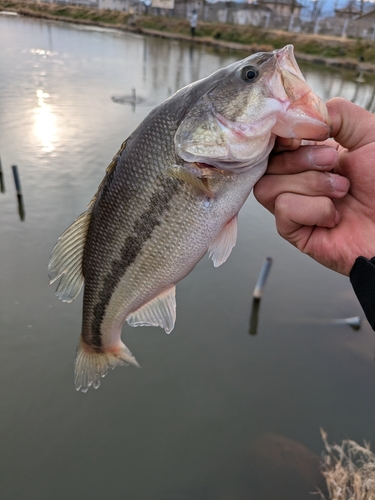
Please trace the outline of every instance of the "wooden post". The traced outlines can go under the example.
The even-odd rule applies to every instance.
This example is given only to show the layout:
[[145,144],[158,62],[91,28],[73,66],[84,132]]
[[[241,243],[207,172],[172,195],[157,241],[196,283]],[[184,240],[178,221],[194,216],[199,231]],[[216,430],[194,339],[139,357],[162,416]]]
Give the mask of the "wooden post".
[[24,207],[22,191],[21,186],[18,170],[18,166],[14,165],[12,167],[14,181],[16,189],[18,204],[18,210],[21,221],[25,221],[25,211]]
[[5,192],[5,188],[3,172],[2,168],[1,157],[0,159],[0,190],[3,194]]
[[267,257],[264,262],[261,269],[256,285],[253,292],[253,298],[251,314],[250,318],[249,333],[251,335],[257,335],[258,319],[259,311],[260,307],[260,303],[262,296],[263,290],[265,286],[266,282],[273,260],[269,257]]
[[264,262],[259,275],[255,288],[253,292],[253,298],[256,299],[260,300],[262,296],[263,290],[265,286],[268,275],[273,262],[272,258],[268,257],[267,257]]

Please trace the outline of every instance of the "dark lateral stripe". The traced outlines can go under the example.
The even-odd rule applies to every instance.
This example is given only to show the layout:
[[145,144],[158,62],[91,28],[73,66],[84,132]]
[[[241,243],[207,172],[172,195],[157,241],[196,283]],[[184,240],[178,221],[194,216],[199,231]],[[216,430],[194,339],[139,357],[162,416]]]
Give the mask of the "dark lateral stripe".
[[106,308],[109,303],[115,289],[128,268],[135,260],[145,243],[151,238],[153,230],[160,224],[162,214],[166,211],[172,198],[179,189],[180,182],[174,179],[163,179],[163,183],[160,188],[150,199],[149,209],[141,215],[134,225],[134,234],[126,239],[121,251],[121,257],[113,261],[111,265],[111,270],[104,279],[102,288],[99,294],[99,301],[95,306],[93,310],[93,319],[91,325],[91,343],[98,348],[102,347],[101,330],[101,326],[105,313]]

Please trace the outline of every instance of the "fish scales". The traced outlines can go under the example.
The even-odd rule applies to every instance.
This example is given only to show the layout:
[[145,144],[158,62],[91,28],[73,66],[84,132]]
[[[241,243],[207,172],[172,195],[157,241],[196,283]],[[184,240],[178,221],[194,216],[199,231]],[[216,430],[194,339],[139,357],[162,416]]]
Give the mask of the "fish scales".
[[188,274],[208,251],[216,267],[221,265],[228,257],[237,239],[237,215],[255,183],[265,171],[268,157],[277,136],[324,140],[329,134],[328,116],[325,106],[307,85],[294,59],[292,46],[288,46],[278,51],[256,54],[220,70],[208,77],[184,88],[152,111],[122,146],[108,168],[107,173],[86,213],[80,216],[62,235],[53,250],[49,266],[51,282],[61,278],[56,294],[65,301],[74,300],[84,282],[82,331],[75,364],[76,388],[85,391],[91,386],[97,388],[108,369],[124,363],[139,364],[121,340],[121,330],[125,319],[131,326],[150,325],[163,327],[168,334],[173,328],[175,320],[175,285]]
[[[181,187],[180,181],[162,175],[162,165],[175,163],[175,154],[169,154],[175,131],[175,124],[168,119],[169,115],[158,116],[146,132],[130,138],[111,175],[99,196],[91,217],[91,222],[87,238],[92,244],[86,245],[83,262],[90,262],[89,266],[82,266],[86,287],[92,292],[84,297],[86,310],[94,312],[92,320],[88,319],[84,322],[83,335],[89,342],[91,334],[96,338],[95,345],[101,346],[101,336],[100,329],[105,310],[113,292],[128,267],[134,262],[156,226],[160,224],[163,212],[168,210],[168,203]],[[100,268],[100,261],[108,263],[110,267]],[[113,231],[121,222],[121,230]],[[126,169],[126,176],[122,173]],[[155,144],[156,137],[159,142]],[[171,228],[167,227],[171,233]]]
[[[182,222],[193,224],[192,217],[199,225],[203,214],[198,206],[195,215],[191,215],[196,196],[191,187],[167,176],[164,172],[166,166],[172,165],[178,161],[172,147],[176,128],[175,112],[169,112],[170,103],[164,113],[156,115],[149,123],[145,130],[140,131],[130,138],[100,196],[91,216],[91,222],[87,238],[92,244],[86,245],[83,262],[91,262],[87,269],[83,266],[83,273],[87,289],[95,292],[84,296],[84,309],[92,311],[94,318],[84,322],[83,337],[98,347],[102,346],[100,329],[104,314],[114,290],[127,269],[139,255],[140,265],[135,272],[140,276],[142,267],[148,272],[150,267],[147,263],[151,260],[155,269],[161,270],[159,259],[154,258],[157,252],[165,264],[165,258],[175,249],[186,230]],[[156,226],[161,224],[164,211],[167,221],[160,236],[160,242],[156,239],[148,245],[150,258],[142,259],[140,253]],[[114,231],[111,223],[103,230],[103,222],[108,221],[108,212],[115,221],[122,221],[121,231]],[[171,199],[175,194],[177,198],[173,213],[177,224],[170,225],[169,206]],[[111,267],[100,269],[98,260],[106,261],[106,249]],[[158,287],[161,279],[157,274],[153,273]],[[143,302],[143,298],[139,296],[134,308]],[[150,285],[146,291],[149,296],[153,291]],[[101,248],[99,256],[91,250]],[[125,201],[123,193],[132,193]],[[172,274],[169,261],[168,273]],[[206,253],[206,247],[199,252]],[[132,294],[128,292],[129,301]],[[124,168],[127,175],[123,175]],[[189,219],[186,214],[191,214]]]

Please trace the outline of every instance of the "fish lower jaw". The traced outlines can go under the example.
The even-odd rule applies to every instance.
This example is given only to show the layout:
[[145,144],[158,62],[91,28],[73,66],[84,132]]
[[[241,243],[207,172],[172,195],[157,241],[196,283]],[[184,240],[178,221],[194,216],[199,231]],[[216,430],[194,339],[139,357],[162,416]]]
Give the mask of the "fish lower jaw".
[[307,92],[298,99],[290,103],[290,104],[279,117],[275,125],[271,131],[280,137],[312,140],[319,141],[327,139],[330,135],[331,124],[327,109],[323,101],[311,92]]
[[108,347],[102,347],[98,348],[87,344],[82,338],[77,349],[77,353],[75,363],[75,386],[77,391],[86,392],[91,386],[97,389],[100,385],[101,378],[105,376],[110,369],[114,369],[117,365],[132,364],[138,367],[140,366],[128,348],[120,341],[116,345]]
[[280,119],[275,125],[272,130],[272,133],[279,137],[288,138],[303,139],[315,141],[322,141],[327,139],[330,135],[330,129],[329,125],[313,117],[303,115],[291,109],[285,117]]

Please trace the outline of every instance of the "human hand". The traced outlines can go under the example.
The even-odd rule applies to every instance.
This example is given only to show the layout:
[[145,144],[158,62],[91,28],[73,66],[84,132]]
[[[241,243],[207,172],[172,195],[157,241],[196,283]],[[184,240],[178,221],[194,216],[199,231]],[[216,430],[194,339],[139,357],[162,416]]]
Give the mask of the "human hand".
[[[348,275],[357,257],[361,255],[369,259],[375,256],[375,115],[342,98],[334,98],[328,102],[327,106],[332,123],[332,140],[325,141],[322,145],[312,146],[301,146],[292,151],[285,150],[288,146],[284,142],[284,151],[271,157],[266,175],[259,180],[254,189],[254,194],[258,201],[274,214],[278,231],[282,237],[323,265],[340,273]],[[293,150],[299,145],[291,142],[290,146]]]

